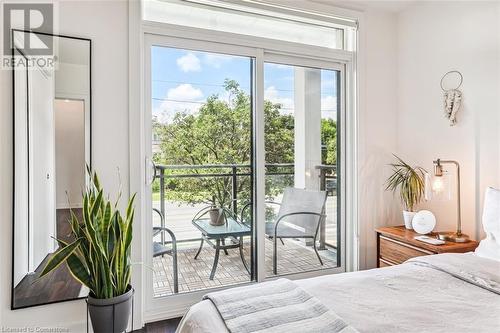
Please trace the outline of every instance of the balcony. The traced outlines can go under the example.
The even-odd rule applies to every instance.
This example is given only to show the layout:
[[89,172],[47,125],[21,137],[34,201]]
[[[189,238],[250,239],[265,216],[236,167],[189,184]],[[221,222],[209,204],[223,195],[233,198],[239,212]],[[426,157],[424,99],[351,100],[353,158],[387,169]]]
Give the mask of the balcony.
[[[208,205],[204,202],[194,202],[184,199],[183,194],[176,190],[181,182],[198,182],[210,186],[215,178],[222,184],[225,208],[241,219],[241,210],[249,203],[250,188],[241,185],[251,183],[251,165],[224,164],[226,165],[156,165],[155,182],[153,197],[153,208],[158,210],[165,218],[163,224],[159,214],[153,214],[153,227],[167,227],[176,237],[178,293],[187,292],[242,283],[250,281],[251,277],[243,262],[238,248],[228,249],[226,254],[222,250],[213,279],[209,279],[213,267],[215,251],[212,247],[205,245],[195,260],[202,239],[200,231],[191,221],[199,211]],[[295,239],[282,239],[278,244],[278,273],[283,275],[320,269],[337,267],[338,257],[337,244],[337,220],[336,177],[335,166],[317,166],[319,187],[327,190],[328,196],[326,206],[327,220],[319,226],[319,253],[325,265],[321,266],[310,243]],[[171,253],[153,258],[154,281],[154,297],[170,295],[174,293],[174,270],[173,257]],[[294,164],[267,164],[266,169],[266,186],[272,181],[274,189],[272,194],[266,189],[266,200],[281,202],[282,190],[288,186],[293,186]],[[273,276],[272,267],[273,242],[266,238],[265,243],[265,264],[267,276]],[[252,247],[251,236],[243,237],[242,255],[248,267],[250,267]],[[172,243],[168,234],[157,234],[154,240],[171,249]],[[266,219],[273,219],[277,214],[277,210],[270,204],[266,211]],[[209,198],[200,197],[196,200],[210,202]]]

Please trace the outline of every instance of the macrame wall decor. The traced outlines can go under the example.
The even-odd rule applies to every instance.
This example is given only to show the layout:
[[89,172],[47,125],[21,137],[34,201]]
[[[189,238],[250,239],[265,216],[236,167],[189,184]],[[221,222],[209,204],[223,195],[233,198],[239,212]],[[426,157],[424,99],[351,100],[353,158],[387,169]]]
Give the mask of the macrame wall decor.
[[[458,89],[461,87],[463,80],[462,74],[458,71],[453,70],[446,73],[442,78],[440,84],[442,89],[444,93],[444,106],[445,116],[450,122],[450,126],[454,126],[457,122],[457,118],[456,116],[461,106],[462,98],[462,92]],[[451,75],[458,75],[459,83],[455,84],[455,88],[445,88],[443,82],[447,79],[451,79]]]

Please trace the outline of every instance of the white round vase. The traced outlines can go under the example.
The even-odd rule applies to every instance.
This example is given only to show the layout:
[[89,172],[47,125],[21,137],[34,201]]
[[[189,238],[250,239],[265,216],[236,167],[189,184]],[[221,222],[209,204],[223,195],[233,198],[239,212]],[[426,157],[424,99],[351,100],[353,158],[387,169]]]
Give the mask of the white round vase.
[[416,215],[416,212],[405,211],[404,209],[403,214],[403,216],[406,229],[413,229],[412,224],[413,217]]

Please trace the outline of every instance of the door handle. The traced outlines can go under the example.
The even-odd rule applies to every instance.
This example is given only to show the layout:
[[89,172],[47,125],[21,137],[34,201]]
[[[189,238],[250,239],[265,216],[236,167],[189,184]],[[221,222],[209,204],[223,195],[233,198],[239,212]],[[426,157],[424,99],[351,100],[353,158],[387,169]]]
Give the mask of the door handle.
[[[145,184],[149,186],[151,186],[157,177],[157,167],[153,160],[151,158],[147,157],[146,157],[145,161],[146,165],[145,180]],[[153,168],[153,173],[152,177],[148,177],[149,174],[148,169],[152,166]]]
[[153,176],[151,180],[149,185],[152,185],[154,182],[157,176],[157,167],[154,161],[152,159],[151,162],[153,166]]

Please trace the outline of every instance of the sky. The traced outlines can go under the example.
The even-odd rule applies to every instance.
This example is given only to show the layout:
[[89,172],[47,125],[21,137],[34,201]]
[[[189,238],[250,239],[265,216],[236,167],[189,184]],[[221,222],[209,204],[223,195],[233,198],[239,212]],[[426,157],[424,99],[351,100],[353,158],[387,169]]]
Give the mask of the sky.
[[[176,112],[186,111],[190,113],[196,113],[207,97],[216,94],[223,99],[228,99],[227,94],[224,90],[223,85],[225,78],[237,81],[246,93],[250,93],[251,81],[251,58],[154,46],[151,51],[152,87],[152,112],[159,122],[167,123],[172,120]],[[264,95],[265,99],[282,104],[282,113],[293,113],[294,85],[294,66],[269,63],[264,64]],[[337,89],[336,72],[329,70],[321,70],[321,101],[322,117],[336,119],[336,103]]]

